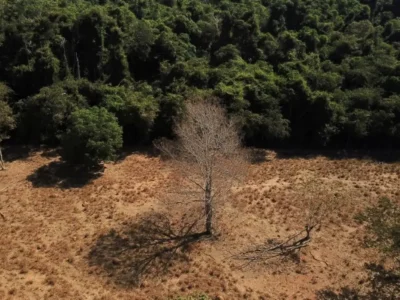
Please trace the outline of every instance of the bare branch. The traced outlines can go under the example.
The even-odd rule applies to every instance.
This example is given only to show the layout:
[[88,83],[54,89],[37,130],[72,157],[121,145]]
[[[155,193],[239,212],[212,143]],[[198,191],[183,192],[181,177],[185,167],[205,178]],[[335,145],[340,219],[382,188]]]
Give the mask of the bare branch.
[[299,211],[300,215],[296,217],[304,225],[304,229],[278,243],[269,241],[261,245],[256,245],[232,257],[235,259],[245,261],[244,267],[254,263],[258,263],[275,258],[283,258],[293,254],[303,248],[308,246],[312,239],[312,235],[315,230],[321,227],[323,222],[330,216],[331,216],[340,209],[339,200],[334,194],[330,193],[323,188],[323,184],[316,180],[310,180],[294,188],[296,192],[298,204],[303,208]]
[[[311,240],[311,234],[315,227],[310,227],[306,226],[304,230],[293,235],[288,238],[282,242],[278,243],[270,240],[262,245],[256,246],[248,250],[242,252],[238,254],[233,257],[234,259],[246,262],[240,267],[244,268],[254,263],[258,263],[280,257],[280,258],[287,257],[305,247],[307,247]],[[302,237],[300,236],[305,235]]]
[[195,196],[195,201],[200,200],[204,202],[204,215],[206,219],[206,231],[212,234],[213,221],[216,203],[229,193],[232,186],[241,180],[246,172],[246,157],[241,147],[241,141],[237,122],[228,118],[225,110],[215,98],[204,99],[200,98],[195,98],[187,101],[186,112],[181,122],[177,123],[174,130],[177,137],[175,141],[165,140],[157,140],[154,145],[168,158],[175,173],[179,178],[178,194],[189,196],[185,201],[192,202],[191,196]]

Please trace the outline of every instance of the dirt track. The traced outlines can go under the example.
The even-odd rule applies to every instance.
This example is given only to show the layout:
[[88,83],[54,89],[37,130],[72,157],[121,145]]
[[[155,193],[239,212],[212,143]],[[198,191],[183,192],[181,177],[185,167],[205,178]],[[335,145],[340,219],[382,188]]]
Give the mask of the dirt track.
[[[25,159],[8,163],[8,170],[0,173],[0,211],[5,219],[0,218],[0,299],[167,299],[171,296],[191,294],[197,291],[206,292],[221,299],[314,299],[316,291],[324,288],[357,285],[365,277],[363,264],[378,258],[374,251],[360,248],[362,229],[352,218],[359,209],[383,196],[399,201],[400,163],[380,163],[359,159],[330,159],[322,157],[307,158],[275,157],[275,153],[269,153],[269,159],[252,165],[248,181],[237,189],[224,205],[219,220],[220,236],[218,240],[203,242],[190,246],[180,260],[172,260],[167,274],[163,275],[155,269],[138,287],[133,287],[129,281],[133,259],[119,250],[130,241],[132,225],[151,213],[168,212],[171,226],[177,228],[187,206],[169,207],[163,200],[164,190],[169,186],[172,175],[160,159],[141,153],[132,154],[119,163],[106,165],[105,173],[97,178],[76,178],[76,173],[65,175],[64,167],[54,162],[58,159],[37,153]],[[267,265],[259,264],[242,269],[240,262],[233,260],[232,255],[241,251],[251,244],[257,244],[269,239],[281,239],[302,228],[303,200],[311,194],[321,196],[333,194],[342,200],[343,209],[332,215],[315,236],[310,247],[302,251],[297,262],[271,262]],[[306,187],[309,180],[317,180],[320,188],[317,192]]]

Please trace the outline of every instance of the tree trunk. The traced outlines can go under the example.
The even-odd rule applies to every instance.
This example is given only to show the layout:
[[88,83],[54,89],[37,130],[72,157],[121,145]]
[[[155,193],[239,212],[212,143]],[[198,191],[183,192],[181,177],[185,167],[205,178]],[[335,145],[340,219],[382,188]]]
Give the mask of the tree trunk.
[[207,179],[205,194],[205,204],[206,224],[206,234],[211,235],[213,235],[213,228],[212,224],[213,218],[212,196],[212,183],[210,178]]
[[1,170],[5,170],[5,167],[3,159],[2,150],[0,146],[0,168]]
[[76,56],[77,72],[77,76],[79,81],[81,78],[81,74],[80,65],[79,58],[77,52],[75,52]]
[[65,39],[62,44],[63,50],[64,61],[66,70],[66,76],[69,77],[70,75],[70,71],[67,57],[65,47],[65,41],[66,43]]

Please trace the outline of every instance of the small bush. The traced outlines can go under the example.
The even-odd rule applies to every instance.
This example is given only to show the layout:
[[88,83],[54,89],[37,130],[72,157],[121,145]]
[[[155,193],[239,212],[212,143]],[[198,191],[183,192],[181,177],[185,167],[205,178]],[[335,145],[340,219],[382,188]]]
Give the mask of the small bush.
[[173,298],[173,300],[210,300],[212,299],[208,296],[204,294],[193,294],[195,295],[183,296],[178,296],[177,298]]
[[75,164],[83,164],[89,166],[96,166],[102,162],[115,159],[116,151],[122,147],[122,129],[119,125],[116,117],[104,108],[92,107],[94,108],[79,110],[73,113],[67,131],[62,140],[63,152],[63,157],[67,162]]

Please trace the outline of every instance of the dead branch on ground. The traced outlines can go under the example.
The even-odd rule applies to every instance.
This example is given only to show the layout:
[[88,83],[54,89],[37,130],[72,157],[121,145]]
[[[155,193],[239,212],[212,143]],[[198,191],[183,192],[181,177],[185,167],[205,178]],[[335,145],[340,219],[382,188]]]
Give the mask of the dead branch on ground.
[[271,259],[280,257],[282,258],[287,257],[299,251],[303,248],[308,246],[311,240],[311,235],[312,231],[317,227],[315,226],[306,226],[304,230],[291,236],[282,242],[275,242],[272,240],[266,241],[268,242],[262,245],[256,246],[250,249],[240,253],[234,256],[234,259],[246,262],[240,267],[245,267],[251,264],[270,260]]
[[254,263],[264,262],[276,258],[284,258],[296,253],[309,245],[312,239],[312,233],[317,229],[321,228],[323,222],[334,213],[341,209],[336,196],[324,190],[322,183],[315,180],[311,180],[300,186],[299,195],[299,202],[305,209],[300,210],[300,219],[303,219],[304,229],[289,237],[285,240],[280,242],[274,242],[270,240],[263,244],[254,246],[234,256],[234,259],[244,261],[243,268]]

